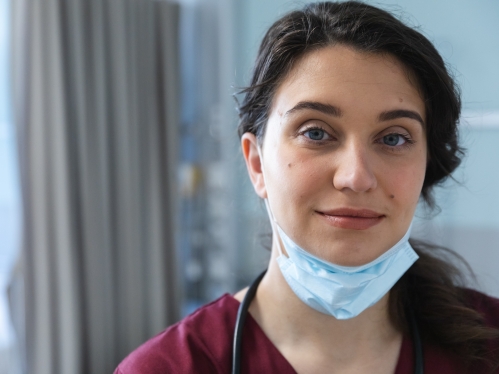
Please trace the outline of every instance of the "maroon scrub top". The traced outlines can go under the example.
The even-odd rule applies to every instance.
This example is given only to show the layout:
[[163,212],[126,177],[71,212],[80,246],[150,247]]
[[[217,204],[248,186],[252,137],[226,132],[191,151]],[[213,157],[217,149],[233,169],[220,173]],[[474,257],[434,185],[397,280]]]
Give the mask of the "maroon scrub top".
[[[121,374],[200,373],[231,373],[233,336],[238,308],[240,303],[229,294],[225,294],[220,298],[204,306],[143,344],[125,358],[115,370],[114,374]],[[295,374],[296,372],[268,338],[249,313],[244,326],[242,349],[241,373],[248,374],[276,373],[283,374]],[[463,373],[462,367],[453,356],[433,346],[424,345],[425,374],[446,374]],[[473,306],[485,316],[487,325],[499,328],[499,300],[474,291],[468,291]],[[404,337],[401,348],[395,374],[412,374],[414,370],[414,357],[412,341],[408,337]],[[482,373],[473,369],[473,373]]]

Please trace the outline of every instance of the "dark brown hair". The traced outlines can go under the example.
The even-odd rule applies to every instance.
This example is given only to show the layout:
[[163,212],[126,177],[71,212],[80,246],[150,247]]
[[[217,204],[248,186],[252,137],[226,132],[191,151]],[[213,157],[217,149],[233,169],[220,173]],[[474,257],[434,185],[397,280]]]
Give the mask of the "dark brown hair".
[[[430,207],[434,206],[432,188],[445,180],[460,164],[463,151],[459,145],[457,125],[461,109],[460,94],[441,57],[430,41],[419,32],[407,26],[388,12],[360,2],[349,1],[345,2],[325,2],[308,4],[301,10],[291,12],[274,23],[267,32],[260,46],[250,85],[240,92],[244,95],[239,107],[240,121],[238,131],[240,136],[247,132],[255,134],[260,142],[264,136],[274,93],[296,61],[310,51],[337,44],[345,45],[366,53],[389,54],[401,61],[414,77],[425,103],[428,162],[421,196]],[[438,248],[425,243],[411,241],[420,258],[399,281],[390,294],[390,311],[392,320],[403,332],[408,332],[405,312],[409,306],[414,312],[422,331],[423,338],[459,355],[465,363],[470,364],[479,360],[494,360],[483,350],[486,342],[499,336],[496,330],[486,328],[480,314],[468,306],[463,289],[459,287],[460,272],[450,262],[440,259],[434,255]]]

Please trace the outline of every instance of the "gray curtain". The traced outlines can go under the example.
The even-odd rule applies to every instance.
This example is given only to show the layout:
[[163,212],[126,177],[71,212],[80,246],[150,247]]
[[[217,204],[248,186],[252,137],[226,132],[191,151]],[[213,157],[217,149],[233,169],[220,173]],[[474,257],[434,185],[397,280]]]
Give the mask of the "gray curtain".
[[[24,210],[23,253],[19,274],[24,290],[24,318],[26,369],[30,374],[85,373],[110,373],[122,358],[146,339],[177,320],[179,306],[175,251],[177,114],[178,110],[177,79],[177,30],[178,6],[164,1],[139,0],[12,0],[12,80],[14,103],[14,119],[17,130]],[[19,318],[22,307],[14,306],[15,315]]]

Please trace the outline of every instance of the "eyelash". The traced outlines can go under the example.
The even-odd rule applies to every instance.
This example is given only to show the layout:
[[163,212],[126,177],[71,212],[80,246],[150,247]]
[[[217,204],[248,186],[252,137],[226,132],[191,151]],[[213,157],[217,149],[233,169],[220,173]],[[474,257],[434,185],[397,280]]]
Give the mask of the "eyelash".
[[[391,152],[396,152],[411,147],[415,142],[409,135],[397,132],[392,132],[382,136],[375,141]],[[305,135],[306,133],[314,130],[318,130],[322,131],[330,137],[334,139],[334,137],[328,133],[325,129],[319,126],[312,126],[305,129],[298,134],[304,136],[308,142],[318,145],[324,144],[332,139],[319,140],[315,140],[311,139]],[[402,137],[404,140],[404,144],[397,146],[390,146],[382,143],[383,138],[392,135],[396,135]]]
[[328,133],[325,129],[319,126],[310,126],[312,127],[308,127],[300,132],[299,135],[300,135],[304,136],[307,140],[307,141],[311,142],[315,144],[321,144],[329,141],[332,139],[327,139],[315,140],[308,138],[310,137],[305,136],[305,134],[312,131],[317,130],[323,131],[325,134],[331,138],[335,138],[333,136]]
[[[397,132],[393,132],[384,135],[378,139],[377,138],[377,142],[383,146],[386,149],[392,152],[402,151],[403,150],[411,147],[415,142],[411,137],[407,134]],[[382,142],[383,138],[384,138],[391,135],[396,135],[404,139],[404,144],[396,146],[390,146],[383,143]]]

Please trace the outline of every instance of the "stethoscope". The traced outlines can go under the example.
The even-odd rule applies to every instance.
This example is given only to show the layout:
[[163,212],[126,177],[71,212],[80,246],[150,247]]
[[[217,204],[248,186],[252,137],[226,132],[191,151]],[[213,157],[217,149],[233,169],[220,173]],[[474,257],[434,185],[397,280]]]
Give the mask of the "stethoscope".
[[[239,374],[240,372],[241,351],[243,327],[247,316],[249,307],[256,293],[259,284],[266,272],[266,269],[255,279],[249,288],[242,302],[239,307],[235,327],[233,342],[233,351],[232,374]],[[412,311],[408,312],[413,340],[415,355],[415,365],[414,374],[424,374],[423,364],[424,363],[422,346],[418,327]]]

